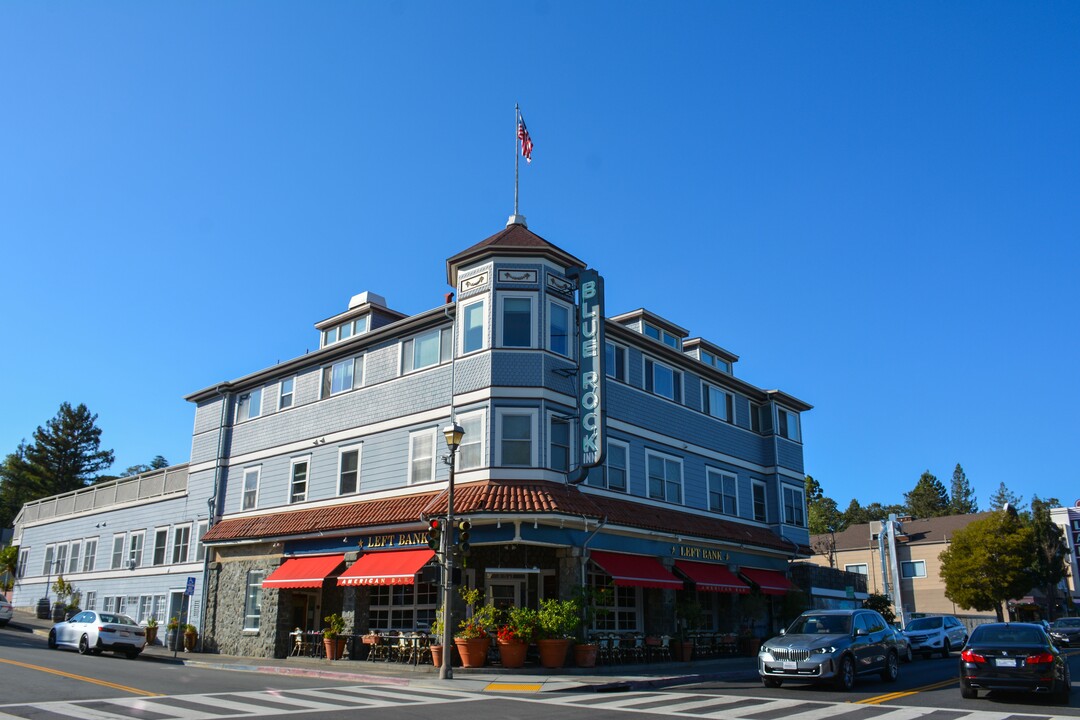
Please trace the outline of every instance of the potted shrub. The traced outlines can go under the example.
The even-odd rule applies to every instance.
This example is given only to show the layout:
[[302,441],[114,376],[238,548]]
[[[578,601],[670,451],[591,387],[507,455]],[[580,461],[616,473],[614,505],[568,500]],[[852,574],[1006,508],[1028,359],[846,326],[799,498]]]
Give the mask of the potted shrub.
[[703,616],[701,605],[695,599],[687,597],[682,599],[676,606],[676,612],[678,620],[678,630],[672,644],[672,651],[674,659],[688,662],[692,659],[694,643],[691,634],[699,630]]
[[574,632],[580,623],[581,605],[576,599],[564,600],[549,598],[541,601],[538,616],[538,643],[541,665],[546,668],[555,669],[563,667]]
[[460,594],[472,611],[471,616],[460,621],[455,638],[455,645],[461,658],[463,667],[470,668],[482,667],[485,663],[490,642],[488,628],[496,624],[496,609],[489,603],[484,603],[482,591],[478,588],[468,589],[461,587]]
[[184,629],[183,640],[184,652],[193,652],[196,646],[198,637],[198,632],[196,626],[192,624],[185,624]]
[[435,614],[435,619],[432,623],[430,629],[431,636],[430,647],[433,666],[437,668],[441,667],[443,663],[443,647],[442,643],[444,627],[442,610],[440,607]]
[[505,614],[505,623],[498,629],[497,640],[502,665],[506,668],[521,668],[524,664],[528,645],[532,642],[536,631],[538,620],[538,615],[536,611],[530,608],[522,607],[512,607]]
[[52,585],[52,589],[56,596],[55,600],[52,607],[52,622],[60,622],[66,620],[68,616],[67,615],[69,600],[75,592],[74,586],[64,580],[62,576],[58,576]]
[[145,627],[146,641],[147,645],[152,645],[156,643],[156,640],[158,628],[158,624],[155,617],[152,616],[147,619],[146,629]]
[[340,636],[345,632],[345,621],[339,614],[334,613],[323,618],[328,625],[323,630],[324,646],[327,659],[332,660],[337,660],[341,658],[344,652],[345,644],[345,638]]
[[179,629],[180,625],[178,616],[173,616],[168,620],[166,627],[166,648],[174,651],[179,649],[177,644],[179,635]]
[[592,627],[596,618],[605,616],[611,612],[605,606],[613,605],[613,590],[609,587],[584,586],[578,589],[578,600],[583,612],[583,622],[578,632],[578,640],[574,647],[575,664],[579,667],[595,667],[599,649],[599,645],[588,638],[587,634]]

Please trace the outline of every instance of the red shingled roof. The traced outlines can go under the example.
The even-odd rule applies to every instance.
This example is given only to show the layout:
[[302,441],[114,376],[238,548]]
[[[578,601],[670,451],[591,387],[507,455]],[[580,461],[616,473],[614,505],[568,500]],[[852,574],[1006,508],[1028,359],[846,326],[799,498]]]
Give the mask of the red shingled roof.
[[[517,481],[507,480],[462,484],[455,488],[455,514],[472,515],[490,513],[513,514],[546,513],[585,516],[595,520],[606,518],[609,525],[620,525],[694,537],[712,538],[751,546],[791,552],[795,546],[767,529],[712,517],[605,496],[584,493],[576,487],[544,481]],[[288,511],[251,517],[226,519],[214,525],[203,538],[204,542],[244,540],[343,530],[419,521],[422,517],[446,512],[446,492],[441,491],[380,499],[313,509]]]

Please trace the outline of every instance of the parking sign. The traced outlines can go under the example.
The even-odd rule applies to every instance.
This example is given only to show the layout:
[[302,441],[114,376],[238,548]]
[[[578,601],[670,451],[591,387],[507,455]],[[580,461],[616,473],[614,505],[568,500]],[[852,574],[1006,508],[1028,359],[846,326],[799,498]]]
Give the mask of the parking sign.
[[185,595],[190,596],[194,595],[194,590],[196,581],[196,577],[188,577],[186,586]]

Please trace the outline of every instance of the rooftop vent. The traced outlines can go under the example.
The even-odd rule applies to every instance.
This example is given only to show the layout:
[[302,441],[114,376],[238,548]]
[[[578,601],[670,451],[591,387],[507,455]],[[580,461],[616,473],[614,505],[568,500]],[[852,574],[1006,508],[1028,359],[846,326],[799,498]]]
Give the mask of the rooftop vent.
[[351,298],[348,306],[350,310],[365,304],[371,304],[386,307],[386,303],[385,298],[380,295],[367,291],[355,295]]

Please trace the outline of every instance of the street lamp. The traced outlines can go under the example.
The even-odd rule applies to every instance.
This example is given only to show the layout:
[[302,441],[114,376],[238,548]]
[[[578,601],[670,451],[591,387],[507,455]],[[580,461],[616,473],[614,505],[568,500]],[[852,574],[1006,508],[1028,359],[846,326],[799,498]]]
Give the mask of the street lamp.
[[449,466],[446,525],[442,534],[442,547],[444,568],[443,579],[443,658],[439,676],[443,680],[452,679],[452,616],[451,609],[453,594],[452,578],[454,563],[452,548],[452,537],[454,521],[454,500],[455,456],[465,432],[461,426],[452,420],[452,424],[443,428],[443,432],[449,452],[446,461]]

